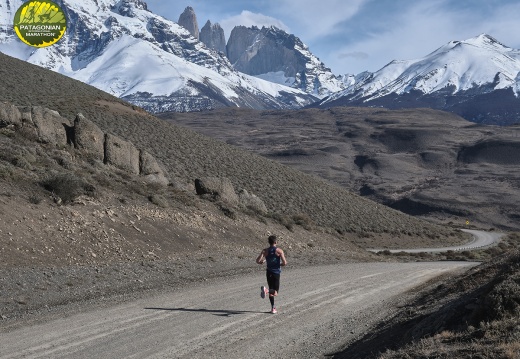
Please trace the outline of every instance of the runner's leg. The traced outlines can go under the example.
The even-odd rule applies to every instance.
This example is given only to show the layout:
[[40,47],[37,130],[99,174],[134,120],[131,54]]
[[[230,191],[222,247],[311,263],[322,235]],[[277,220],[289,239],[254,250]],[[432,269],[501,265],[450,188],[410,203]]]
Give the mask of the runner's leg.
[[276,282],[276,275],[273,273],[269,271],[266,271],[266,275],[269,288],[269,299],[271,304],[271,308],[274,308],[274,297]]
[[275,307],[274,301],[274,297],[277,296],[279,290],[280,280],[280,276],[279,274],[275,274],[271,272],[267,271],[267,277],[269,288],[269,297],[272,309],[276,308]]

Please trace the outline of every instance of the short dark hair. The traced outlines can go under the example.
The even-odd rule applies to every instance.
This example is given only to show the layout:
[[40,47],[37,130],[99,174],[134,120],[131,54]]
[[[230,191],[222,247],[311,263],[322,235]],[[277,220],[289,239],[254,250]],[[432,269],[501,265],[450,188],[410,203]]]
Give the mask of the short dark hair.
[[270,245],[272,245],[276,243],[277,243],[277,239],[276,235],[271,235],[268,237],[268,241]]

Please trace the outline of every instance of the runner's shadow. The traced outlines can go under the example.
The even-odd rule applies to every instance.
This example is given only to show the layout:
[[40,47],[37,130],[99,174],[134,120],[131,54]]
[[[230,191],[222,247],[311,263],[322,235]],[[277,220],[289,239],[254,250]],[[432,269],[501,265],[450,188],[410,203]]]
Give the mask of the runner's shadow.
[[209,313],[218,316],[228,317],[234,315],[238,315],[250,313],[258,313],[262,314],[267,312],[254,311],[234,310],[205,309],[203,308],[198,309],[178,308],[154,308],[148,307],[144,310],[157,310],[168,311],[191,312],[196,312]]

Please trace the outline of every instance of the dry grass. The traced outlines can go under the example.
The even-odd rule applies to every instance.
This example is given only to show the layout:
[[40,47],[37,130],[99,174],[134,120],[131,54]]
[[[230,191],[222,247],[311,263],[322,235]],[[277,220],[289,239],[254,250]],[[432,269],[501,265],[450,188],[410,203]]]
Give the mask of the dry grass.
[[[310,229],[313,224],[343,234],[364,235],[368,233],[381,233],[385,231],[396,236],[407,234],[415,236],[433,244],[447,244],[461,240],[452,236],[450,230],[401,213],[352,194],[340,187],[313,176],[307,175],[280,164],[159,119],[91,87],[57,74],[5,56],[0,54],[0,60],[4,65],[0,73],[5,87],[0,87],[0,99],[10,101],[17,105],[42,105],[59,111],[61,115],[71,120],[79,111],[99,126],[104,132],[114,134],[149,152],[163,164],[177,188],[189,188],[197,177],[229,177],[236,190],[245,189],[261,198],[265,203],[271,215],[291,218],[286,224],[299,223]],[[122,184],[129,181],[120,174],[110,182]],[[8,169],[0,167],[0,176],[11,176]],[[439,233],[439,238],[431,239],[427,233]],[[73,165],[62,159],[62,168]],[[42,85],[26,87],[25,83],[37,83]],[[143,195],[152,195],[136,189],[131,189]],[[99,179],[100,175],[93,173],[91,179]],[[42,91],[48,87],[50,91]]]
[[462,276],[445,280],[441,285],[436,285],[418,297],[386,322],[382,324],[364,339],[336,355],[335,358],[377,358],[382,359],[415,358],[433,359],[450,358],[472,359],[477,358],[520,358],[520,352],[520,250],[513,250],[472,269]]

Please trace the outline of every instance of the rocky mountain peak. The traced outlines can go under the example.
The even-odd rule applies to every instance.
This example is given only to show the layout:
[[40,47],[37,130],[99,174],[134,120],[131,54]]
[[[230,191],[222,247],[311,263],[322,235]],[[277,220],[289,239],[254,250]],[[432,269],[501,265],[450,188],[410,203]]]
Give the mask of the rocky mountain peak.
[[221,52],[226,53],[226,47],[225,34],[222,28],[219,23],[212,24],[210,20],[208,20],[200,32],[200,41],[204,43],[208,47],[217,51]]
[[197,39],[199,39],[199,29],[196,15],[194,9],[190,6],[188,6],[180,16],[178,22],[178,24],[185,28],[186,29],[191,33],[191,35]]
[[309,94],[322,98],[334,92],[339,91],[345,88],[345,84],[337,77],[314,55],[310,51],[306,45],[297,37],[273,26],[259,28],[255,26],[251,27],[237,26],[231,32],[227,45],[227,52],[229,60],[237,70],[273,82],[299,89]]

